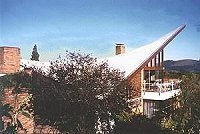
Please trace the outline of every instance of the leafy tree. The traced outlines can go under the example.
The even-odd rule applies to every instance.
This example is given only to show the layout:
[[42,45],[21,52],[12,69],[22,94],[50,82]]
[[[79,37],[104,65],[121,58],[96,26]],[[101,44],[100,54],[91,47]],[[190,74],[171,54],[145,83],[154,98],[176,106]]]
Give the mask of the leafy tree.
[[167,128],[171,130],[175,133],[181,133],[179,134],[186,133],[199,133],[200,131],[200,99],[199,101],[200,95],[200,74],[188,73],[187,74],[182,76],[181,91],[182,91],[180,96],[178,96],[172,99],[171,103],[171,107],[168,108],[163,110],[164,111],[161,112],[165,114],[160,114],[161,124],[164,128]]
[[[5,104],[3,105],[0,101],[0,133],[15,133],[13,134],[17,133],[17,128],[16,124],[10,123],[13,122],[13,118],[11,114],[13,110],[13,106],[12,108],[9,104]],[[4,122],[3,117],[11,120],[11,122]]]
[[39,61],[39,54],[37,50],[37,45],[35,44],[33,48],[32,55],[31,56],[31,60]]
[[125,112],[118,116],[117,115],[116,126],[114,129],[113,134],[169,134],[170,132],[170,130],[164,129],[159,125],[152,119],[150,119],[145,116],[141,114],[137,114],[133,113],[131,114]]
[[124,111],[129,111],[128,102],[132,88],[128,83],[121,72],[108,66],[107,62],[97,62],[97,60],[89,55],[77,53],[66,52],[66,56],[63,58],[59,58],[55,61],[51,63],[50,69],[47,73],[41,70],[35,70],[32,77],[33,85],[32,89],[33,99],[35,118],[36,124],[49,125],[57,128],[60,132],[64,132],[72,134],[93,134],[98,131],[102,133],[108,133],[112,131],[113,127],[111,124],[111,122],[115,121],[115,116],[119,114]]
[[191,132],[198,133],[200,132],[200,99],[199,101],[200,95],[200,76],[199,74],[195,74],[191,73],[193,74],[187,76],[183,76],[183,81],[181,86],[182,92],[181,100],[182,110],[183,108],[182,115],[183,117],[180,123],[184,124],[181,126],[180,127],[183,132],[187,133]]

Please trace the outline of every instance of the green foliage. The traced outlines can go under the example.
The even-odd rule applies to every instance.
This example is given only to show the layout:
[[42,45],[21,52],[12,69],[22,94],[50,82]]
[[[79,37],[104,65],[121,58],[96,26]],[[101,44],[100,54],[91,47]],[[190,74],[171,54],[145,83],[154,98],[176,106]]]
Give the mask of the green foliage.
[[13,82],[14,80],[14,74],[10,74],[10,75],[1,76],[0,79],[0,84],[2,88],[2,91],[5,87],[9,88],[15,86],[15,83]]
[[200,129],[200,99],[199,101],[200,95],[200,74],[189,73],[185,74],[182,74],[181,79],[182,79],[181,86],[181,91],[182,91],[181,95],[172,99],[171,107],[162,111],[167,114],[162,114],[161,120],[161,125],[165,128],[172,130],[172,132],[177,133],[181,133],[179,134],[186,133],[199,133]]
[[8,74],[4,76],[0,77],[0,86],[2,87],[2,91],[3,93],[3,89],[6,88],[14,88],[13,92],[18,93],[22,92],[23,89],[26,89],[31,87],[31,78],[27,73],[23,72],[18,72],[20,73]]
[[153,119],[150,119],[145,116],[141,114],[127,113],[122,113],[119,117],[118,115],[118,120],[116,120],[115,125],[116,125],[114,129],[113,134],[162,134],[166,134],[170,133],[170,131],[166,129],[162,129],[159,125],[157,125]]
[[39,61],[39,54],[37,50],[37,45],[35,44],[33,48],[32,55],[31,56],[31,60]]
[[25,98],[19,105],[16,111],[17,111],[17,114],[21,114],[20,113],[25,116],[29,118],[33,118],[34,113],[33,110],[32,99],[32,95],[31,94]]
[[128,107],[128,92],[132,92],[132,87],[128,84],[124,78],[123,74],[116,70],[109,67],[107,63],[97,63],[96,59],[84,54],[67,52],[65,58],[59,58],[54,62],[51,63],[50,69],[48,73],[37,70],[33,74],[33,85],[32,89],[34,108],[36,124],[50,125],[58,129],[62,132],[73,134],[92,134],[97,132],[97,125],[100,130],[105,133],[109,133],[113,127],[110,125],[110,121],[114,119],[118,114],[125,110],[130,110]]
[[129,122],[130,122],[133,115],[135,115],[135,113],[133,113],[122,111],[124,112],[119,113],[121,114],[116,115],[116,120],[120,122],[120,121]]
[[198,133],[200,130],[200,99],[199,101],[200,95],[200,74],[191,74],[186,76],[184,75],[182,79],[183,80],[182,83],[181,87],[182,91],[181,101],[184,111],[182,115],[184,117],[182,122],[184,122],[184,129],[183,127],[184,132],[194,131],[194,132]]
[[[4,104],[4,106],[1,102],[0,107],[0,133],[16,134],[18,129],[21,128],[19,129],[24,129],[20,121],[16,118],[18,116],[16,115],[20,113],[18,112],[22,112],[19,110],[16,112],[14,112],[14,108],[11,106],[9,105],[11,104]],[[5,120],[5,117],[7,121],[6,123],[4,119],[3,121],[3,117]],[[10,121],[7,120],[9,119]]]
[[[13,93],[15,96],[15,100],[17,103],[17,98],[18,94],[24,92],[24,89],[30,88],[31,80],[30,76],[27,74],[23,72],[18,72],[20,73],[11,74],[0,77],[0,88],[1,92],[0,107],[0,132],[5,133],[13,133],[11,134],[17,133],[17,131],[19,128],[23,130],[25,130],[22,125],[20,121],[18,119],[18,114],[23,113],[21,114],[26,113],[30,115],[34,114],[27,111],[30,110],[30,102],[32,97],[31,95],[25,98],[22,102],[18,107],[13,107],[9,105],[11,104],[2,104],[2,100],[1,100],[3,95],[4,89],[7,88],[13,89]],[[10,121],[6,123],[5,121],[4,123],[3,117],[6,117],[10,119]],[[4,126],[5,124],[5,128]]]
[[[17,131],[17,129],[16,124],[12,124],[13,120],[13,118],[11,114],[13,110],[13,106],[12,108],[9,104],[5,104],[3,105],[0,101],[0,133],[11,133],[15,134]],[[3,117],[6,117],[10,119],[12,121],[10,122],[9,122],[5,124],[5,123],[3,119],[2,121]],[[5,128],[4,124],[5,125],[7,126]]]
[[13,107],[12,107],[8,104],[2,105],[1,103],[0,114],[1,118],[2,116],[6,116],[10,118],[12,121],[12,117],[10,113],[9,112],[13,111]]

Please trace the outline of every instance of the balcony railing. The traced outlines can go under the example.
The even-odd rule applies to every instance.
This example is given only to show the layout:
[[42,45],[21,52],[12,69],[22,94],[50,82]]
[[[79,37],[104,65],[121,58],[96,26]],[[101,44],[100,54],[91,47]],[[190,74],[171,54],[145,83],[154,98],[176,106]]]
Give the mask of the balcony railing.
[[161,93],[170,91],[178,89],[180,89],[180,81],[176,82],[172,81],[171,82],[163,83],[156,82],[152,83],[148,83],[144,82],[143,91],[146,92],[156,92]]
[[172,81],[171,82],[163,83],[158,82],[150,83],[145,83],[144,81],[143,92],[143,97],[144,99],[155,100],[165,100],[170,98],[176,95],[180,94],[181,90],[180,89],[180,81],[176,82]]

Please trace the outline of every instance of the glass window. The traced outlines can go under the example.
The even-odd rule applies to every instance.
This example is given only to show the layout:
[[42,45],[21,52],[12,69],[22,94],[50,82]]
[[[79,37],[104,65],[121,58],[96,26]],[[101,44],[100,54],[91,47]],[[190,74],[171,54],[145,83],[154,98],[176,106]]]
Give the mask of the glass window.
[[159,109],[159,101],[145,100],[143,102],[144,106],[143,104],[144,111],[144,115],[145,115],[149,118],[153,117]]

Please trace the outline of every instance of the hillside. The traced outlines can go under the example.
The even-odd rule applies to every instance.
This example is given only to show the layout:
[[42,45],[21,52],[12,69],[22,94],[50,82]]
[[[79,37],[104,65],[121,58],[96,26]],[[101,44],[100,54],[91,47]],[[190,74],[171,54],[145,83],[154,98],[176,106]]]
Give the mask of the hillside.
[[182,72],[200,72],[200,60],[195,60],[187,59],[183,59],[185,60],[180,60],[176,61],[170,60],[164,61],[164,64],[165,70],[177,71]]

